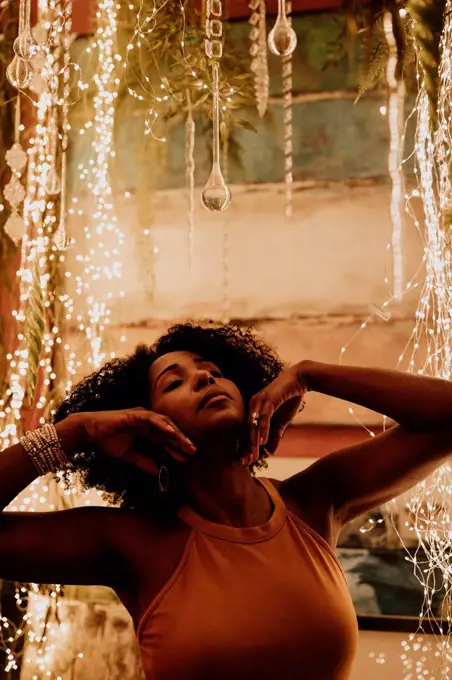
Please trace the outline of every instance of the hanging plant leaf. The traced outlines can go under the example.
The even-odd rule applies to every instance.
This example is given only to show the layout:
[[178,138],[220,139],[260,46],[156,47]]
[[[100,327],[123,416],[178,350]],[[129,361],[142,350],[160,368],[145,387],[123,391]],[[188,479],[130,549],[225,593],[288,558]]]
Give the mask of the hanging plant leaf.
[[39,266],[39,259],[36,255],[34,265],[30,295],[25,317],[25,329],[24,333],[25,337],[26,347],[28,351],[28,372],[27,395],[31,406],[34,401],[42,349],[45,324],[45,316]]

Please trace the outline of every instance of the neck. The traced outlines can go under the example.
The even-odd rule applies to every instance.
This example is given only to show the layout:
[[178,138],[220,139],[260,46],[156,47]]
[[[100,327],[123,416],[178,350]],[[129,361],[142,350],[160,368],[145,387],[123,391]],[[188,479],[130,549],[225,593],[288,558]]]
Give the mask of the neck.
[[216,458],[216,466],[204,456],[194,457],[191,462],[183,465],[181,469],[181,483],[185,501],[195,512],[205,519],[218,524],[241,527],[257,526],[266,522],[272,514],[272,504],[265,489],[252,477],[248,469],[239,463],[221,464],[221,457]]

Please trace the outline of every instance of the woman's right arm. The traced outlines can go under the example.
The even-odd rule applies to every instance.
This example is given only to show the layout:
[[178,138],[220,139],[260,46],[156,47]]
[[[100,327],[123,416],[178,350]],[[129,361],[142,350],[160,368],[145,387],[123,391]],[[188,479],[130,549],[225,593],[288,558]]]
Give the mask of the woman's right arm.
[[[93,506],[54,512],[0,512],[0,578],[16,581],[47,584],[54,583],[77,585],[103,585],[114,587],[117,575],[115,566],[113,537],[117,528],[117,509]],[[15,444],[0,453],[0,510],[5,507],[38,476],[37,470],[21,444]],[[84,428],[82,418],[77,414],[65,419],[55,426],[64,451],[67,456],[83,442]]]
[[[119,520],[131,514],[117,507],[93,506],[53,512],[0,512],[0,578],[14,581],[47,584],[86,585],[104,585],[114,588],[118,585],[127,565],[127,556],[124,552],[124,522],[120,527]],[[195,448],[173,422],[164,416],[144,409],[127,409],[129,410],[73,414],[55,426],[63,451],[67,455],[89,443],[94,443],[101,452],[137,466],[146,473],[157,474],[156,464],[149,456],[134,450],[133,444],[136,435],[147,438],[149,442],[164,448],[174,457],[181,462],[193,455]],[[5,507],[38,476],[35,466],[20,443],[0,452],[0,509]]]

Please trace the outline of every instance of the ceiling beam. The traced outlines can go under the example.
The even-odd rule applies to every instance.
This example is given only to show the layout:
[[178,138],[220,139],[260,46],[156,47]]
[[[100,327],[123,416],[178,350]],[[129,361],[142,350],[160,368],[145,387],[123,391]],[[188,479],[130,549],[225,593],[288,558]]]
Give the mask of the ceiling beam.
[[[72,13],[72,18],[73,32],[81,35],[94,33],[95,29],[95,24],[96,0],[73,0]],[[292,0],[292,13],[333,10],[343,6],[344,0]],[[235,20],[240,19],[247,19],[250,14],[250,10],[248,6],[248,0],[224,0],[223,4],[224,8],[224,15],[225,19]],[[269,15],[277,15],[278,0],[267,0],[267,11]],[[37,0],[32,0],[33,16],[36,17]],[[201,6],[202,0],[194,0],[194,5]]]

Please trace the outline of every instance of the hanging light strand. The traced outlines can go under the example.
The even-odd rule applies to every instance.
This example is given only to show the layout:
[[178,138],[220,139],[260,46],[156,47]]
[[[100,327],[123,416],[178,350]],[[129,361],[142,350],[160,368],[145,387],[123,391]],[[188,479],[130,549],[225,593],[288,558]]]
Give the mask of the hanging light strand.
[[394,295],[396,300],[400,302],[402,298],[403,276],[402,233],[404,206],[404,181],[402,165],[403,150],[402,146],[404,123],[405,86],[403,78],[397,78],[398,60],[397,46],[393,28],[393,17],[390,12],[385,12],[383,21],[384,27],[384,32],[389,52],[386,71],[386,75],[389,94],[389,107],[388,116],[390,140],[390,146],[388,160],[388,167],[392,185],[390,207],[392,226],[393,282]]

